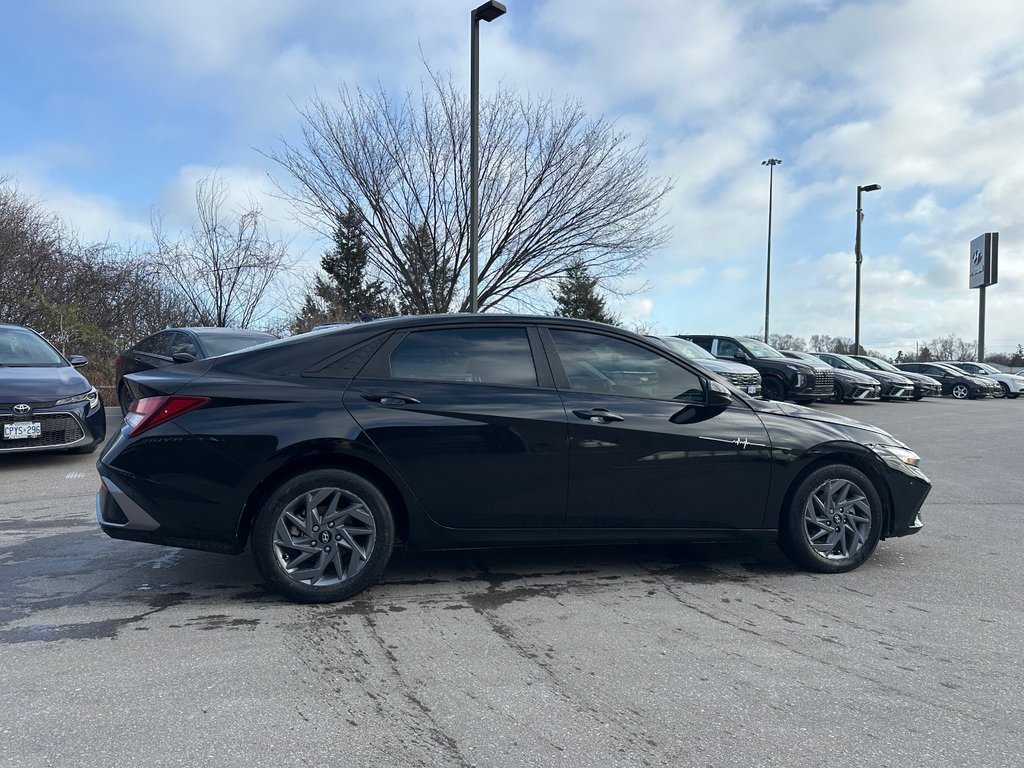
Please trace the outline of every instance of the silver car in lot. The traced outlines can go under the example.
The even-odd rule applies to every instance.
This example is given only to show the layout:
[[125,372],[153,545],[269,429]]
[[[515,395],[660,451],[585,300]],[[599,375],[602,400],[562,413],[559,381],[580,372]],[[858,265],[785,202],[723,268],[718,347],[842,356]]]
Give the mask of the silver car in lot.
[[989,364],[970,361],[942,361],[943,363],[957,368],[972,376],[983,377],[999,384],[1005,397],[1012,399],[1019,397],[1024,390],[1024,376],[1004,373]]
[[675,336],[650,336],[677,354],[693,361],[693,363],[725,379],[741,390],[754,397],[760,397],[762,385],[761,375],[756,369],[741,363],[721,360],[691,341]]

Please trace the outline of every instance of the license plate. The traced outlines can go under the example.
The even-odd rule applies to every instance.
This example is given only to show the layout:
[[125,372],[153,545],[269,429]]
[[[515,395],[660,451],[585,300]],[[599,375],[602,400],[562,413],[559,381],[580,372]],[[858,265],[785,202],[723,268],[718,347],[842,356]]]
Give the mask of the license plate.
[[747,388],[747,392],[752,395],[756,394],[759,388],[755,385],[748,385]]
[[17,422],[4,424],[3,438],[6,440],[12,440],[36,438],[41,437],[41,423],[35,422]]

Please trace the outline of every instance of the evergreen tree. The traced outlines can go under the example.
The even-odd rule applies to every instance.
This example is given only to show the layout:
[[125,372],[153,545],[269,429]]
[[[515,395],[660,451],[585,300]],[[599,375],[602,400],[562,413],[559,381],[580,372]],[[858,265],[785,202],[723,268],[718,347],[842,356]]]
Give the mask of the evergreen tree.
[[292,324],[293,332],[303,332],[316,325],[328,322],[355,322],[367,317],[380,317],[396,315],[397,311],[383,282],[379,280],[367,280],[366,269],[369,258],[369,247],[363,232],[363,215],[357,207],[349,206],[345,213],[337,218],[333,235],[334,247],[321,257],[321,267],[326,276],[317,275],[310,293],[305,296],[302,307]]
[[408,273],[402,289],[402,310],[407,314],[434,313],[445,313],[451,305],[455,287],[455,283],[450,265],[438,258],[438,250],[432,234],[424,222],[417,229],[402,240],[401,249],[405,257]]
[[605,299],[597,292],[598,279],[591,276],[585,263],[577,260],[567,268],[565,277],[557,282],[557,290],[551,295],[556,302],[555,315],[565,317],[591,320],[615,325],[619,324],[619,318],[607,311]]

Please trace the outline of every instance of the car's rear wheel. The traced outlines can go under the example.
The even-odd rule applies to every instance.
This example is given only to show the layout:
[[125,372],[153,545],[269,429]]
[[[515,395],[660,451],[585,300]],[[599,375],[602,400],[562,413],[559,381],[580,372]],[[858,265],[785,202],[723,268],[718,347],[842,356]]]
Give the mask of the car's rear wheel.
[[861,565],[873,552],[880,538],[882,522],[882,505],[876,489],[867,476],[852,466],[836,463],[818,468],[801,482],[784,514],[779,536],[780,546],[791,559],[809,570],[821,573],[837,573],[849,571]]
[[388,503],[382,493],[362,476],[343,470],[324,469],[302,474],[286,482],[270,495],[257,514],[252,533],[252,549],[258,569],[271,588],[292,600],[313,603],[334,602],[352,597],[378,581],[389,561],[394,544],[394,524]]
[[952,386],[951,393],[954,398],[959,399],[967,399],[970,394],[969,388],[963,384],[956,384]]
[[117,391],[118,402],[122,412],[122,415],[127,415],[134,400],[127,385],[122,381]]
[[764,399],[782,401],[786,399],[786,386],[780,381],[773,378],[765,378],[762,382],[762,395]]

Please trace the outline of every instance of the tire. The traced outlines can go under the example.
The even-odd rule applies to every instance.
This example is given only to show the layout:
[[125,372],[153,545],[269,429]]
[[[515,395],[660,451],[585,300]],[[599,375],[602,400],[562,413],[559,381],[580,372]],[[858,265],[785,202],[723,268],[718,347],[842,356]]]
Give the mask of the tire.
[[[251,537],[251,544],[257,568],[271,589],[296,602],[323,603],[344,600],[358,594],[378,581],[388,564],[394,545],[394,523],[387,500],[375,486],[359,475],[344,470],[324,469],[301,474],[284,483],[268,497],[256,516]],[[312,567],[297,568],[308,561]]]
[[777,379],[768,377],[762,380],[762,396],[764,399],[782,401],[786,399],[786,385]]
[[834,381],[833,395],[829,399],[831,403],[841,404],[845,402],[846,400],[842,386],[838,381]]
[[823,466],[814,471],[799,484],[780,520],[779,545],[785,554],[805,569],[820,573],[843,573],[857,568],[872,554],[880,538],[883,512],[881,501],[874,486],[867,476],[852,466],[835,463]]
[[121,409],[123,415],[127,415],[134,400],[127,385],[122,381],[118,388],[117,394],[119,406]]
[[1003,382],[999,382],[1001,390],[1001,394],[994,396],[999,397],[1012,398],[1016,395],[1011,394],[1009,388],[1007,384]]
[[951,394],[954,398],[962,400],[970,397],[970,391],[966,384],[954,384],[951,389]]

